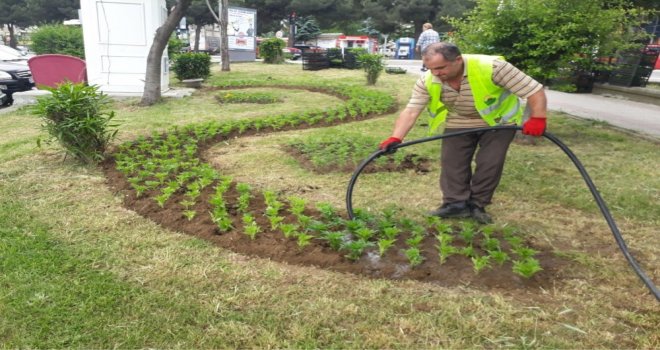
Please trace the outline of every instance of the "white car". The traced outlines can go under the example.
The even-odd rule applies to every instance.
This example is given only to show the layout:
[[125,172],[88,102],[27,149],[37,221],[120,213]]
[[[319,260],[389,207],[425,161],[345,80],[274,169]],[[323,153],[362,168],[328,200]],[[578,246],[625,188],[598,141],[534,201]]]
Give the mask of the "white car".
[[24,54],[17,50],[5,45],[0,45],[0,61],[7,61],[15,63],[23,64],[27,65],[27,60],[34,55]]

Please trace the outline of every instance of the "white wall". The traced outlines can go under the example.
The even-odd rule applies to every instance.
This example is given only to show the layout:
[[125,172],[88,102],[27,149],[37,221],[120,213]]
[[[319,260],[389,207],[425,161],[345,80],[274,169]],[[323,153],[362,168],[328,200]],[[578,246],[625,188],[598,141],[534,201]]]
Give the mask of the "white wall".
[[[167,16],[165,0],[81,0],[81,18],[83,30],[88,79],[90,85],[99,85],[101,90],[105,92],[133,94],[141,94],[144,89],[147,57],[156,31],[164,22]],[[166,49],[162,56],[161,81],[161,90],[166,91],[169,87],[169,70]]]

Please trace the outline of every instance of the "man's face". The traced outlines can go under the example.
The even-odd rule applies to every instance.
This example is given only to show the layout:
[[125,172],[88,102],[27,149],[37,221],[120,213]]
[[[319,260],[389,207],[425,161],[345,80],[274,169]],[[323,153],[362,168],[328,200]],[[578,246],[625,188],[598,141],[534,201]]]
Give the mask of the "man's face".
[[424,65],[429,69],[433,75],[439,78],[443,81],[447,81],[457,79],[458,77],[462,77],[464,71],[462,57],[458,56],[454,61],[449,61],[445,59],[443,55],[439,54],[428,56],[424,56],[423,59]]

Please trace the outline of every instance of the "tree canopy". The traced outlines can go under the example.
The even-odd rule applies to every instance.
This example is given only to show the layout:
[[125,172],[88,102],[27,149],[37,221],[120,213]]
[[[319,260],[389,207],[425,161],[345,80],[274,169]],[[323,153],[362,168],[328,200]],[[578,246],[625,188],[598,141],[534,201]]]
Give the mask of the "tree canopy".
[[46,23],[60,22],[66,19],[78,18],[77,11],[80,7],[80,0],[0,0],[0,25],[7,25],[10,32],[10,45],[15,48],[17,44],[14,31],[15,27],[26,27]]
[[457,28],[454,39],[463,52],[502,55],[515,65],[541,81],[545,81],[558,75],[562,68],[569,68],[590,71],[598,57],[606,57],[640,44],[638,40],[646,34],[636,30],[642,22],[644,11],[634,7],[626,1],[608,0],[478,0],[476,8],[470,12],[465,20],[456,20],[451,23]]

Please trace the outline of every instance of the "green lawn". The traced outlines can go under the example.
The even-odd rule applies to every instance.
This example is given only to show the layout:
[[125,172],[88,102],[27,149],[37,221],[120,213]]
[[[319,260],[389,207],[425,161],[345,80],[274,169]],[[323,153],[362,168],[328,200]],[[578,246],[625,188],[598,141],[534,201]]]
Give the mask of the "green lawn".
[[[660,348],[660,306],[627,264],[579,174],[563,153],[547,140],[533,145],[515,143],[510,151],[502,182],[490,210],[497,223],[518,228],[532,240],[570,263],[559,275],[550,289],[484,290],[465,285],[449,288],[428,283],[372,279],[310,267],[282,264],[263,258],[243,256],[194,237],[169,230],[123,206],[123,198],[109,188],[101,169],[79,166],[63,156],[57,144],[36,148],[36,140],[43,135],[39,119],[25,108],[0,116],[0,307],[0,344],[5,348],[469,348]],[[567,144],[583,162],[611,210],[633,254],[654,282],[660,283],[660,178],[657,174],[659,144],[616,131],[604,124],[552,113],[548,129]],[[233,81],[269,81],[273,79],[301,85],[320,82],[364,85],[366,80],[362,71],[336,70],[302,71],[300,65],[268,65],[244,62],[223,73],[215,68],[206,88],[184,99],[170,99],[151,107],[139,107],[136,99],[118,101],[113,106],[121,125],[115,146],[139,136],[196,123],[259,118],[280,113],[300,113],[310,108],[329,109],[343,102],[336,96],[296,89],[258,88],[285,100],[271,105],[218,104],[210,87]],[[342,209],[349,173],[314,173],[300,167],[282,148],[293,141],[349,133],[376,139],[389,137],[397,112],[362,121],[321,128],[261,134],[229,140],[211,148],[206,156],[218,171],[261,189],[274,189],[301,196],[312,202],[327,201]],[[363,175],[354,194],[356,206],[377,210],[394,204],[415,218],[439,203],[438,164],[428,173],[380,173]],[[373,89],[393,95],[402,109],[416,77],[384,74]],[[429,143],[409,148],[416,153],[437,160],[439,143]],[[421,120],[408,139],[426,136]]]

